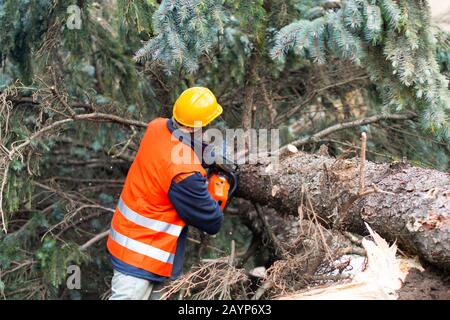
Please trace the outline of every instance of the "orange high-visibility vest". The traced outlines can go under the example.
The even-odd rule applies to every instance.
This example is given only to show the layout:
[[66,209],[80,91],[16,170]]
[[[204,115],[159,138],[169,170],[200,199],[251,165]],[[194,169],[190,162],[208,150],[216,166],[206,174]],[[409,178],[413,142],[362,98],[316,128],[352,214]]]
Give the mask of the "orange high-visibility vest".
[[171,276],[177,241],[185,223],[179,216],[168,197],[168,192],[173,178],[179,174],[190,172],[198,172],[206,177],[206,173],[193,149],[185,143],[179,141],[169,130],[167,126],[167,119],[159,118],[150,122],[143,138],[136,156],[129,170],[119,201],[112,219],[107,245],[109,252],[115,257],[128,264],[162,276]]

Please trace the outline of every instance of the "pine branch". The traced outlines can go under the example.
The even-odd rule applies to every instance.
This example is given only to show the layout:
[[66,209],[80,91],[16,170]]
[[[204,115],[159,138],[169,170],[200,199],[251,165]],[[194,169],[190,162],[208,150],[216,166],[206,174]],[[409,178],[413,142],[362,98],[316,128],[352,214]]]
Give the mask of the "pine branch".
[[[347,122],[339,123],[329,127],[314,134],[308,137],[302,138],[288,144],[297,147],[302,146],[306,144],[319,141],[322,138],[326,136],[341,130],[356,127],[378,122],[384,120],[408,120],[417,117],[417,115],[413,113],[407,114],[380,115],[378,115]],[[281,155],[289,151],[288,146],[284,146],[278,151]]]

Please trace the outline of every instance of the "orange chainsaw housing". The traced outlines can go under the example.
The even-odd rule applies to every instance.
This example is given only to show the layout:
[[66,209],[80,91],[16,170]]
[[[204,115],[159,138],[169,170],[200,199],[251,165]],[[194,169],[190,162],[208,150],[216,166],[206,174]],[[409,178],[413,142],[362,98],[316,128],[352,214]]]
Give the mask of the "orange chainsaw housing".
[[214,199],[218,202],[219,206],[224,210],[227,202],[230,188],[230,184],[225,176],[219,173],[213,173],[209,178],[208,186],[208,190],[212,197]]

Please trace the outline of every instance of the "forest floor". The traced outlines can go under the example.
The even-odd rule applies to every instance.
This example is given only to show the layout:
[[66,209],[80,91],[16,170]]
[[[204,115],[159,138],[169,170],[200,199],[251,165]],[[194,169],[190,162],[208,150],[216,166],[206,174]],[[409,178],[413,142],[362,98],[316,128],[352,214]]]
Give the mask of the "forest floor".
[[450,275],[444,276],[432,270],[426,270],[422,272],[417,269],[411,269],[405,280],[404,286],[399,290],[399,300],[450,300]]

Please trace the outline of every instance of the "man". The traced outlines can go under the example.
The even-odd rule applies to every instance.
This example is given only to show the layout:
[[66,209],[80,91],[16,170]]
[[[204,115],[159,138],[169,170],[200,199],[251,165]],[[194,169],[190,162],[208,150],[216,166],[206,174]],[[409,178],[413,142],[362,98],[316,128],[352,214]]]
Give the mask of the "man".
[[160,299],[161,291],[167,281],[178,277],[182,274],[188,224],[210,234],[218,233],[224,219],[221,208],[208,192],[206,172],[206,164],[202,162],[203,158],[194,146],[198,142],[193,139],[196,131],[208,125],[222,113],[222,107],[218,104],[214,95],[208,88],[194,87],[186,90],[180,95],[173,107],[173,117],[169,119],[158,118],[150,122],[141,143],[135,159],[130,168],[117,206],[112,221],[107,247],[111,255],[111,260],[114,271],[111,299],[133,299],[137,300]]

